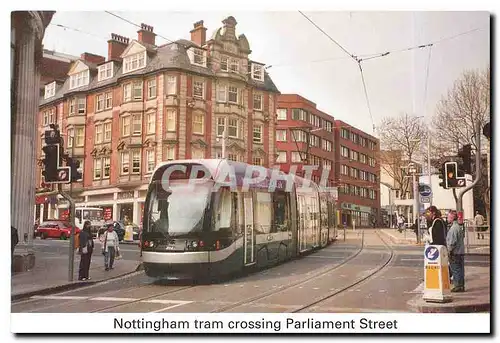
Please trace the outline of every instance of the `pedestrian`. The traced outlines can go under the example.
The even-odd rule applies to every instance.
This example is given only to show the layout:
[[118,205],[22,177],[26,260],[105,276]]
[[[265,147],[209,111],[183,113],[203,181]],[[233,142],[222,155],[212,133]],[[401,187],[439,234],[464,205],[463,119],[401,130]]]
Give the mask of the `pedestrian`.
[[94,246],[93,237],[91,231],[91,222],[87,220],[84,223],[83,229],[79,235],[79,253],[81,257],[80,259],[79,272],[79,276],[78,280],[84,281],[85,280],[90,280],[89,273],[91,258],[93,252]]
[[428,229],[429,234],[425,236],[425,241],[430,244],[435,245],[442,245],[446,246],[446,225],[441,216],[441,212],[434,206],[429,206],[427,213],[428,222],[431,223]]
[[447,220],[451,225],[447,235],[447,245],[449,256],[449,262],[453,283],[453,287],[450,292],[465,292],[464,279],[465,275],[464,262],[465,247],[464,246],[464,232],[458,223],[456,211],[450,211]]
[[479,239],[484,239],[484,233],[478,233],[484,231],[484,224],[485,220],[483,216],[478,212],[480,211],[476,211],[476,216],[474,217],[475,227],[476,225],[477,237]]
[[114,230],[114,225],[110,224],[107,228],[107,230],[104,234],[104,241],[103,245],[102,252],[104,256],[105,270],[107,271],[114,268],[113,266],[116,254],[119,253],[119,239],[117,234]]
[[18,231],[15,227],[11,226],[11,270],[14,271],[14,254],[15,248],[19,242]]
[[403,229],[404,225],[404,218],[401,214],[398,218],[398,231],[401,233]]

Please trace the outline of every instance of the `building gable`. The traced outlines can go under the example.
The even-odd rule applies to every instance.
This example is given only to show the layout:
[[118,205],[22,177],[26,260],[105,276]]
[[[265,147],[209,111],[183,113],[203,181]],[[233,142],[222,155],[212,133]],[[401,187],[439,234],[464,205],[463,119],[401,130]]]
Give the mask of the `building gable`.
[[120,57],[123,58],[142,52],[146,51],[146,47],[135,40],[133,40],[128,46],[125,50],[121,55]]
[[68,73],[68,75],[73,75],[83,71],[89,70],[89,68],[85,63],[80,60],[77,60],[71,67]]

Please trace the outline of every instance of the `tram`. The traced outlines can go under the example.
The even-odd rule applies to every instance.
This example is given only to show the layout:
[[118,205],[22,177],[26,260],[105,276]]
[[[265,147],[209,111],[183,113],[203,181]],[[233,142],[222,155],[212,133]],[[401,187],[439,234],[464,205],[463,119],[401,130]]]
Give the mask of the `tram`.
[[163,163],[156,168],[151,178],[145,202],[141,243],[141,255],[145,272],[148,276],[172,279],[208,279],[214,281],[223,276],[264,268],[281,263],[317,249],[321,249],[336,239],[334,199],[328,192],[321,192],[316,184],[296,176],[261,167],[265,172],[251,181],[248,169],[257,167],[245,163],[219,159],[180,160]]

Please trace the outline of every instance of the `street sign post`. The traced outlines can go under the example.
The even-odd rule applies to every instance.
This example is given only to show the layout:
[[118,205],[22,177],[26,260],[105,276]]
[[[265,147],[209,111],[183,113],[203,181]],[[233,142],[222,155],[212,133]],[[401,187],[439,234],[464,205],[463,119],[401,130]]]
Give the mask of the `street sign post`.
[[426,184],[420,184],[419,188],[419,192],[421,196],[426,197],[430,197],[432,194],[432,190],[430,186]]

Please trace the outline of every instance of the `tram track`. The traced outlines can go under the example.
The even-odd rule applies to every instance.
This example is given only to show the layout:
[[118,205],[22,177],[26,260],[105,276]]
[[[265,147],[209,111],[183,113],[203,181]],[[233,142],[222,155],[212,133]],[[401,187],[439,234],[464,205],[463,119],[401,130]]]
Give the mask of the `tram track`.
[[320,303],[330,299],[351,289],[376,276],[386,269],[389,264],[395,259],[395,253],[393,248],[383,239],[378,231],[376,233],[389,252],[388,258],[380,265],[374,270],[367,275],[354,281],[340,289],[334,291],[322,296],[307,304],[293,310],[291,313],[297,313],[313,307]]
[[300,286],[312,280],[323,276],[345,265],[350,261],[355,258],[363,251],[364,247],[364,231],[362,231],[360,248],[356,252],[332,267],[327,268],[307,277],[307,279],[301,279],[284,286],[282,286],[274,290],[259,294],[259,295],[245,299],[241,301],[224,306],[220,307],[209,312],[210,313],[218,313],[227,311],[268,297],[282,292],[295,287]]

